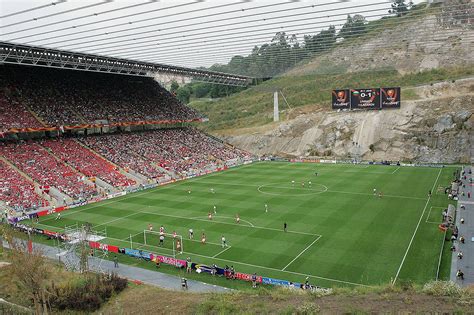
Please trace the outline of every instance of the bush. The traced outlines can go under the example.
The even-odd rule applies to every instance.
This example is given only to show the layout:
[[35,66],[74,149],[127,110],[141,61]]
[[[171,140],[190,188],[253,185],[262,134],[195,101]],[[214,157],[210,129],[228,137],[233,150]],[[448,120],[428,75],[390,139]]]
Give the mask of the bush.
[[51,292],[50,307],[60,310],[68,309],[91,312],[96,310],[114,294],[121,292],[126,288],[128,283],[126,279],[121,278],[114,274],[108,275],[93,275],[86,275],[85,281],[73,282],[69,282],[61,286],[56,287],[53,283],[49,290]]
[[442,296],[459,297],[463,295],[463,290],[460,286],[455,283],[451,281],[432,281],[427,283],[426,283],[423,288],[423,292],[430,295],[438,296]]

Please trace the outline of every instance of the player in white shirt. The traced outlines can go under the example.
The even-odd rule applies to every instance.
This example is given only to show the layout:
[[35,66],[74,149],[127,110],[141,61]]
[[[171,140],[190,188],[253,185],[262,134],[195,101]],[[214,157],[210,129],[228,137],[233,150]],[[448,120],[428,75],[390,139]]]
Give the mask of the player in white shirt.
[[292,185],[294,188],[295,183],[294,179],[293,181],[292,179]]
[[216,206],[214,204],[213,208],[214,214],[217,214],[216,210]]
[[189,238],[192,239],[194,238],[193,230],[191,227],[188,232],[189,232]]
[[236,221],[238,225],[240,222],[240,217],[238,213],[236,216]]
[[226,242],[226,240],[224,236],[222,234],[221,240],[222,244],[222,248],[224,248],[228,246]]
[[267,214],[268,210],[268,206],[269,205],[265,204],[265,211]]

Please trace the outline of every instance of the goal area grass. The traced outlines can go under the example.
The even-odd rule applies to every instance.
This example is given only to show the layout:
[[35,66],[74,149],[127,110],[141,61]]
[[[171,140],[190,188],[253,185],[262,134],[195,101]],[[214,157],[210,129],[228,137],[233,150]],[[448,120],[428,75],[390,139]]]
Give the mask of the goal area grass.
[[[66,211],[58,221],[52,216],[42,218],[36,226],[61,232],[65,225],[91,223],[94,229],[107,228],[107,238],[101,242],[128,248],[133,247],[169,256],[173,254],[171,237],[167,235],[161,247],[157,235],[149,234],[145,245],[143,236],[150,223],[157,232],[162,225],[168,235],[175,232],[182,237],[183,254],[176,253],[176,258],[190,257],[194,262],[233,266],[237,271],[303,283],[307,277],[312,284],[325,287],[387,284],[391,281],[410,281],[423,283],[436,278],[444,236],[438,229],[442,210],[450,203],[442,187],[449,186],[456,168],[408,167],[377,165],[324,164],[273,162],[258,162],[187,180]],[[189,239],[189,228],[193,230],[195,239]],[[222,236],[226,239],[227,246],[222,246]],[[201,241],[203,233],[207,239],[204,245]]]

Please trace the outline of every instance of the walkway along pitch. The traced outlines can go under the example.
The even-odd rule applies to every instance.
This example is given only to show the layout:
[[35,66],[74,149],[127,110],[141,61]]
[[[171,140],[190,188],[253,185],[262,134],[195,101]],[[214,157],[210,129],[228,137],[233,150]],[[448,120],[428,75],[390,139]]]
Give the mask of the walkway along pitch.
[[[463,245],[459,240],[454,242],[456,249],[452,256],[450,279],[458,284],[462,286],[467,286],[474,283],[474,194],[474,182],[470,184],[470,179],[474,178],[474,167],[464,167],[466,178],[467,179],[462,178],[462,183],[466,188],[460,187],[460,192],[465,191],[464,194],[460,193],[456,213],[456,225],[459,230],[458,240],[460,236],[464,236],[465,241]],[[459,269],[464,273],[464,280],[457,278],[456,274]],[[458,259],[458,253],[460,252],[464,253],[462,259]],[[464,220],[464,224],[460,223],[462,217]],[[468,174],[470,169],[472,174]],[[462,204],[465,208],[460,208]],[[469,194],[471,198],[467,198]]]
[[[159,272],[131,266],[124,264],[119,264],[119,268],[114,268],[114,262],[107,260],[101,260],[95,257],[89,257],[89,270],[96,272],[115,273],[120,276],[128,279],[132,281],[140,281],[146,284],[151,285],[165,289],[170,290],[182,291],[181,282],[181,278]],[[224,292],[230,292],[232,289],[209,284],[202,282],[188,279],[188,291],[197,293]],[[58,248],[42,244],[34,243],[34,247],[42,251],[44,256],[54,260],[58,260]],[[8,248],[8,245],[4,240],[3,247]]]

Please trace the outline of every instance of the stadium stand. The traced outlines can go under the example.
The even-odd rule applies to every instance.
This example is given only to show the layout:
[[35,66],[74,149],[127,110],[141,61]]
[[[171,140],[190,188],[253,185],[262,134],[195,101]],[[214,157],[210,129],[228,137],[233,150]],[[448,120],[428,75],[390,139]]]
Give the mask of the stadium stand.
[[55,187],[68,196],[76,200],[85,200],[98,193],[94,186],[86,184],[82,175],[70,167],[59,161],[55,158],[42,147],[36,143],[30,142],[22,142],[4,145],[0,147],[0,154],[39,184],[45,186],[51,186]]
[[133,180],[129,179],[118,171],[115,166],[88,150],[72,139],[62,139],[58,140],[48,140],[43,142],[43,146],[48,148],[58,157],[64,162],[72,166],[77,170],[88,177],[97,177],[115,187],[133,186],[137,183]]
[[[112,194],[140,189],[148,185],[205,173],[249,159],[250,155],[192,127],[185,127],[187,122],[202,121],[199,113],[183,104],[151,78],[25,66],[4,64],[0,82],[0,156],[6,160],[1,163],[0,202],[18,210],[30,209],[48,204],[40,194],[47,191],[49,204],[79,203]],[[10,163],[33,180],[36,185],[27,180],[6,162]],[[154,125],[153,130],[146,131],[142,125]],[[9,132],[15,134],[6,138],[2,136]],[[167,128],[155,129],[161,124]],[[63,134],[67,126],[70,132]]]
[[154,178],[164,175],[155,167],[157,166],[184,177],[189,171],[197,172],[213,165],[233,159],[248,157],[248,153],[229,147],[209,137],[193,128],[175,128],[173,129],[163,129],[146,132],[115,135],[107,135],[84,138],[80,139],[81,142],[90,147],[118,165],[126,169],[131,169],[150,178]]
[[19,211],[37,208],[44,206],[48,206],[48,201],[40,197],[35,191],[34,185],[23,177],[15,170],[2,160],[0,160],[0,172],[1,176],[0,181],[0,200],[5,203],[6,206],[10,206]]
[[[196,111],[182,104],[171,94],[151,78],[114,75],[99,73],[91,73],[80,71],[69,71],[57,69],[28,67],[11,65],[4,65],[7,80],[2,80],[2,86],[0,90],[5,90],[9,94],[17,96],[18,101],[25,105],[31,110],[46,124],[50,126],[68,126],[107,121],[107,123],[116,123],[162,121],[172,120],[185,121],[195,120],[201,117]],[[23,109],[23,115],[11,115],[10,119],[18,118],[13,121],[8,124],[23,128],[31,127],[32,121],[26,119],[30,113],[26,114]],[[15,106],[14,99],[3,98],[6,107],[10,110]]]
[[43,127],[41,123],[37,120],[17,98],[4,92],[5,91],[0,90],[0,130],[7,130],[12,128],[37,127]]

